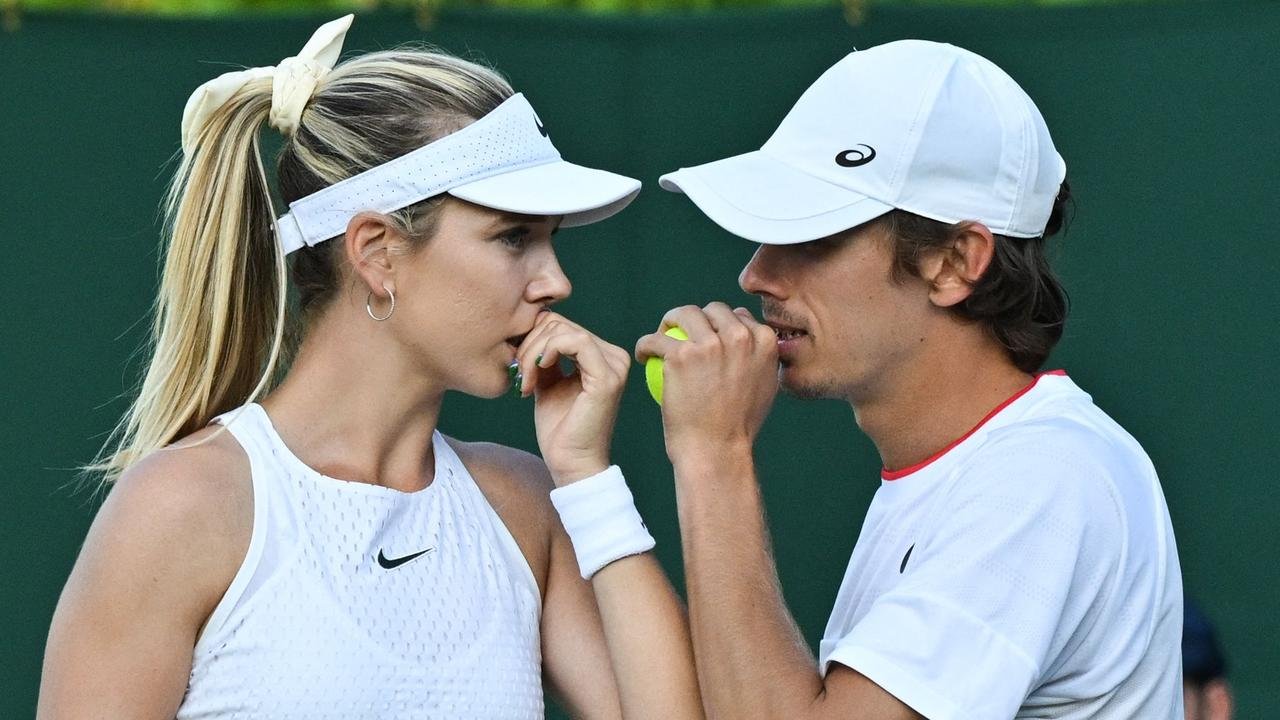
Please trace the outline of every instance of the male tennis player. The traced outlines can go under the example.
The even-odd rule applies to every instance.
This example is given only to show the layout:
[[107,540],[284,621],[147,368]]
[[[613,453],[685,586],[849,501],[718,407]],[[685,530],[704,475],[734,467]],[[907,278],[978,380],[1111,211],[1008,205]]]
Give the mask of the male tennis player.
[[[739,278],[743,289],[762,298],[763,323],[722,303],[671,310],[656,333],[639,340],[636,357],[665,356],[664,432],[676,479],[694,646],[708,716],[726,718],[928,718],[932,720],[1034,718],[1174,720],[1183,716],[1180,668],[1181,582],[1172,529],[1156,473],[1141,447],[1062,372],[1039,370],[1062,331],[1067,299],[1044,259],[1044,237],[1058,231],[1067,194],[1064,164],[1035,105],[1013,80],[989,61],[950,45],[906,40],[850,54],[808,88],[762,150],[667,174],[663,187],[684,193],[720,227],[761,245]],[[885,469],[856,543],[815,663],[778,591],[751,448],[779,384],[798,396],[847,399],[860,429],[875,442]],[[822,503],[803,494],[803,478],[789,478],[799,502]],[[691,339],[681,343],[660,333],[677,324]]]

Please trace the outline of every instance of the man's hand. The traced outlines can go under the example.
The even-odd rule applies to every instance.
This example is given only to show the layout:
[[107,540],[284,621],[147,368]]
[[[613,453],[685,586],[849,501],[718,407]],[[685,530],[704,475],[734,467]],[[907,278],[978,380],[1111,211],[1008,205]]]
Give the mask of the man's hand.
[[[686,306],[669,311],[656,332],[639,339],[634,356],[641,364],[650,357],[664,357],[664,400],[662,413],[667,450],[673,464],[700,457],[714,457],[723,452],[750,450],[776,395],[778,385],[776,335],[771,328],[756,321],[743,307],[733,310],[723,303],[715,302],[704,307]],[[673,325],[682,328],[690,339],[681,341],[663,335]]]

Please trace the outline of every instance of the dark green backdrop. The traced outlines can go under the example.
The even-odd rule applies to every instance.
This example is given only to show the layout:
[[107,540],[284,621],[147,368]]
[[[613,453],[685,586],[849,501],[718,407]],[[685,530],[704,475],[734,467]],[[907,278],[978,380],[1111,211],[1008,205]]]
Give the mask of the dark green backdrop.
[[[732,15],[616,19],[475,12],[449,12],[425,32],[406,15],[361,16],[349,37],[348,50],[369,50],[419,38],[493,62],[531,98],[567,157],[641,177],[648,189],[619,219],[560,236],[559,246],[576,290],[565,311],[626,347],[672,306],[721,298],[744,302],[734,279],[752,248],[711,226],[684,198],[658,191],[655,178],[663,171],[758,147],[808,82],[849,50],[909,36],[956,42],[993,58],[1035,96],[1069,165],[1080,210],[1057,259],[1075,304],[1065,339],[1054,359],[1145,444],[1161,473],[1174,520],[1188,590],[1220,622],[1245,718],[1270,716],[1280,701],[1274,668],[1280,662],[1275,473],[1278,395],[1269,365],[1276,356],[1280,142],[1275,124],[1280,95],[1280,3],[1217,3],[1174,6],[1040,9],[874,9],[861,27],[849,27],[837,9]],[[0,599],[0,718],[32,714],[48,620],[96,504],[64,487],[118,415],[138,365],[130,363],[155,288],[156,209],[178,140],[178,120],[188,92],[231,64],[266,65],[295,52],[322,18],[195,21],[37,16],[0,38],[0,232],[3,243],[0,451],[7,488],[0,523],[4,586]],[[779,399],[759,450],[783,586],[807,638],[818,638],[877,478],[878,460],[843,405]],[[670,573],[681,574],[673,500],[657,414],[636,372],[628,391],[615,443]],[[485,438],[535,450],[529,404],[454,397],[446,406],[443,429],[465,439]]]

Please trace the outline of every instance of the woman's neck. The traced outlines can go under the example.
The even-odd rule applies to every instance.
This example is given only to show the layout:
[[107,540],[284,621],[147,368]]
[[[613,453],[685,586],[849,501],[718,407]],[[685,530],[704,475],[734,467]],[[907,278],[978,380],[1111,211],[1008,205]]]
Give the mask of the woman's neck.
[[433,480],[434,472],[432,437],[437,425],[444,389],[404,360],[403,349],[371,322],[342,322],[337,319],[321,318],[310,328],[284,381],[262,401],[285,444],[304,462],[325,475],[409,491],[419,490]]

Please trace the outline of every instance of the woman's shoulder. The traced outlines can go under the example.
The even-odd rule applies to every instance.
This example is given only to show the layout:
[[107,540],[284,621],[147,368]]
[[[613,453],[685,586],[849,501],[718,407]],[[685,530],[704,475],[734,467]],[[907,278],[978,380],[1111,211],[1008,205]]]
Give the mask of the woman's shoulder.
[[490,504],[514,537],[534,572],[540,587],[545,588],[546,571],[550,560],[550,541],[558,526],[558,520],[550,500],[550,492],[554,487],[550,474],[541,458],[527,452],[494,443],[482,442],[466,442],[446,437],[447,441],[457,454]]
[[[130,467],[115,481],[95,521],[111,541],[141,550],[133,556],[152,565],[174,555],[182,558],[182,573],[195,584],[216,589],[219,596],[235,573],[247,550],[253,523],[253,491],[249,458],[232,435],[217,426],[210,426],[148,455]],[[160,547],[150,552],[144,549],[159,541]]]
[[113,484],[95,518],[80,555],[72,580],[95,588],[96,596],[112,598],[118,606],[146,608],[158,601],[197,630],[228,587],[245,556],[252,532],[253,512],[252,482],[248,459],[231,435],[210,428],[156,451],[127,468]]
[[549,471],[541,458],[530,453],[498,444],[485,442],[467,442],[446,438],[490,503],[509,526],[514,522],[523,527],[530,526],[545,537],[549,536],[554,518],[554,509],[550,501],[550,492],[554,487]]
[[220,425],[202,429],[148,455],[127,469],[114,484],[108,499],[118,497],[120,503],[140,503],[149,506],[153,512],[169,519],[188,522],[204,517],[208,523],[217,524],[238,519],[248,510],[252,515],[252,479],[248,456],[235,438]]
[[[486,481],[509,487],[502,488],[509,492],[534,494],[545,498],[549,507],[549,493],[554,487],[550,474],[543,460],[532,453],[490,442],[468,442],[449,437],[445,438],[478,482]],[[481,480],[477,473],[485,475],[485,480]]]

